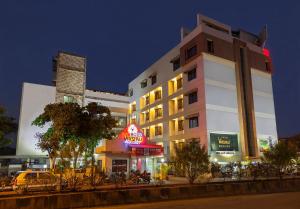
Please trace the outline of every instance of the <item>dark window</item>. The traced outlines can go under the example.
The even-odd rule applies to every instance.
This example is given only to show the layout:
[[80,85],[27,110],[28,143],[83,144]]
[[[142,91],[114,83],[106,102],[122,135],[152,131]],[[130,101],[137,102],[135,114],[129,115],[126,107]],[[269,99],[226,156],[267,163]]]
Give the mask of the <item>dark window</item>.
[[127,172],[127,160],[112,160],[112,172]]
[[189,118],[189,128],[193,128],[198,127],[198,117],[193,117]]
[[129,89],[128,94],[129,96],[133,96],[133,89]]
[[147,79],[146,79],[142,81],[141,84],[141,88],[143,88],[147,87]]
[[180,79],[177,79],[177,89],[183,88],[182,87],[182,78],[178,78]]
[[102,160],[97,160],[97,167],[100,169],[102,169]]
[[161,91],[159,90],[160,91],[156,91],[155,94],[155,100],[157,100],[161,99]]
[[163,135],[162,134],[162,126],[155,126],[155,136]]
[[191,104],[197,102],[197,91],[193,92],[188,95],[188,100],[189,104]]
[[180,68],[180,58],[179,58],[173,61],[173,71],[175,71]]
[[187,48],[186,55],[186,59],[188,59],[196,55],[197,53],[197,47],[195,44],[194,46],[188,49]]
[[271,71],[271,66],[270,62],[266,61],[265,63],[266,69],[267,72],[271,72],[272,70]]
[[159,108],[155,109],[155,118],[156,118],[162,117],[162,108]]
[[146,134],[145,132],[146,137],[150,137],[150,129],[148,129],[150,128],[146,129]]
[[196,68],[193,69],[189,71],[188,72],[188,81],[190,81],[196,78],[197,74],[196,76]]
[[179,110],[183,109],[183,98],[181,98],[177,100],[177,104],[178,103],[177,105],[178,109]]
[[207,40],[207,51],[210,53],[214,53],[214,44],[212,40]]
[[147,96],[145,98],[145,105],[149,105],[150,103],[150,98],[151,97]]
[[183,131],[184,129],[184,120],[178,120],[178,131]]
[[157,75],[152,75],[151,78],[151,84],[154,85],[157,81]]

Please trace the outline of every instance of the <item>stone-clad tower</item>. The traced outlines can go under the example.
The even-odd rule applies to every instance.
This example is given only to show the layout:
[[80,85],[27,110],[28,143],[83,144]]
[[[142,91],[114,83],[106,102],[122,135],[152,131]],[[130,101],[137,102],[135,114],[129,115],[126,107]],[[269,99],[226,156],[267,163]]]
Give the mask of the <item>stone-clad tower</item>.
[[56,87],[56,103],[76,102],[80,105],[83,105],[84,96],[86,80],[86,57],[79,56],[72,54],[63,52],[59,52],[57,56],[54,57],[53,62],[54,79],[53,82]]

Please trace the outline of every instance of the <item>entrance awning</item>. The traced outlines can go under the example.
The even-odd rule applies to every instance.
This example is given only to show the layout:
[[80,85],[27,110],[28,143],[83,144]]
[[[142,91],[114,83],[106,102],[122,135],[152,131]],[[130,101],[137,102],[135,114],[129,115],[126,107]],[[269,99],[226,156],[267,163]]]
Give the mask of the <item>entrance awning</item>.
[[149,144],[139,144],[141,145],[134,144],[130,144],[129,147],[136,148],[155,148],[162,149],[162,146],[161,145]]

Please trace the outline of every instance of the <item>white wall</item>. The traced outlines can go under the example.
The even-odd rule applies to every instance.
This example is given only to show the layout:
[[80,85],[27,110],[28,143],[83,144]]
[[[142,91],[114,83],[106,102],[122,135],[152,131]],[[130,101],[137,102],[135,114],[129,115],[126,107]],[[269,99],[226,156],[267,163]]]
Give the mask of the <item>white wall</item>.
[[[204,54],[204,59],[203,63],[204,67],[206,112],[208,147],[209,147],[208,151],[211,157],[211,160],[218,160],[219,162],[230,161],[236,161],[241,160],[241,156],[242,150],[241,150],[239,117],[238,112],[238,105],[237,92],[236,81],[235,66],[233,62],[216,57],[210,55]],[[234,154],[218,154],[210,149],[210,133],[216,133],[233,134],[237,134],[238,136],[239,151]]]
[[256,126],[257,134],[258,138],[264,138],[271,137],[276,143],[277,139],[277,134],[276,123],[274,103],[272,85],[272,79],[271,74],[265,73],[255,69],[251,69],[252,82],[253,90],[254,105],[255,113]]
[[[35,136],[38,132],[42,133],[46,131],[48,127],[41,128],[31,125],[32,121],[40,114],[42,113],[45,106],[51,103],[55,103],[55,96],[56,88],[52,86],[41,85],[37,84],[25,83],[24,82],[23,87],[20,112],[19,125],[17,144],[17,155],[30,155],[28,156],[46,155],[46,153],[41,152],[36,146],[37,140]],[[129,97],[120,95],[103,92],[87,90],[86,89],[85,94],[86,98],[84,103],[87,104],[90,102],[99,102],[103,105],[112,108],[113,114],[116,115],[126,116],[128,108]]]
[[129,101],[129,97],[124,95],[115,94],[106,92],[94,91],[90,90],[86,90],[85,93],[85,98],[84,105],[87,105],[88,103],[95,102],[99,103],[102,105],[113,108],[116,108],[122,112],[127,113],[128,111]]
[[239,133],[240,131],[238,113],[237,93],[236,86],[236,80],[235,73],[234,64],[226,63],[221,61],[208,56],[204,60],[205,84],[206,110],[207,126],[208,132],[213,131],[230,132],[234,132]]
[[40,114],[42,113],[44,108],[47,104],[55,102],[55,87],[28,83],[24,83],[23,86],[21,104],[20,110],[19,125],[16,155],[32,155],[30,156],[38,155],[46,155],[46,153],[42,153],[36,146],[37,140],[35,137],[36,133],[40,132],[44,132],[48,127],[41,128],[31,125],[32,121]]

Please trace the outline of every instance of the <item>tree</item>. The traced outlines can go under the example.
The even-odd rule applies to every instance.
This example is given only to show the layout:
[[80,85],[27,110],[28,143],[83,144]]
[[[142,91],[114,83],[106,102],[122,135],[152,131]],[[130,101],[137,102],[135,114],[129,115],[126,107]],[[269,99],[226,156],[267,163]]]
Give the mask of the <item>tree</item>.
[[283,172],[285,171],[288,166],[292,165],[292,160],[297,158],[297,151],[295,146],[283,142],[279,142],[274,146],[269,149],[271,150],[269,150],[264,153],[263,160],[269,163],[274,166],[278,173],[281,180]]
[[56,159],[58,156],[58,151],[60,147],[60,143],[59,138],[54,136],[53,132],[54,132],[52,127],[51,127],[44,133],[38,133],[37,132],[36,137],[38,140],[37,144],[36,144],[43,152],[47,152],[50,162],[50,169],[55,169],[55,163]]
[[42,151],[46,151],[48,154],[50,162],[50,167],[51,169],[55,168],[55,161],[62,147],[62,145],[66,144],[70,139],[74,140],[74,136],[78,136],[80,125],[81,108],[78,104],[74,103],[59,103],[55,104],[49,104],[44,108],[44,112],[37,117],[31,124],[39,127],[43,127],[50,124],[50,126],[45,133],[37,133],[38,142],[37,145]]
[[111,113],[108,107],[103,106],[96,103],[89,103],[87,106],[82,108],[80,131],[80,137],[85,139],[87,142],[86,153],[85,153],[87,157],[91,157],[92,160],[91,163],[92,170],[91,175],[92,175],[91,182],[92,186],[94,183],[94,166],[95,162],[94,153],[96,147],[101,139],[112,139],[115,135],[113,129],[116,125],[116,121],[111,115]]
[[92,168],[94,165],[94,150],[101,139],[112,139],[114,136],[113,128],[116,126],[116,122],[111,115],[109,108],[95,103],[89,103],[86,107],[81,107],[75,103],[60,103],[56,104],[49,104],[44,108],[44,112],[35,119],[32,124],[43,128],[46,124],[50,124],[50,128],[44,133],[37,135],[39,140],[37,146],[43,150],[48,152],[49,158],[53,159],[57,156],[67,156],[67,158],[71,158],[73,162],[73,168],[76,168],[77,161],[79,157],[82,157],[83,153],[87,156],[92,158]]
[[4,147],[10,144],[12,140],[9,138],[7,138],[8,135],[17,131],[17,124],[15,123],[15,119],[11,117],[6,116],[5,114],[5,110],[1,105],[0,108],[0,148]]
[[200,141],[198,141],[194,139],[189,142],[185,143],[181,148],[177,147],[175,147],[175,155],[174,162],[176,167],[183,172],[184,172],[189,181],[190,184],[193,184],[196,179],[202,174],[208,172],[209,159],[208,156],[205,146],[201,146],[199,142]]

